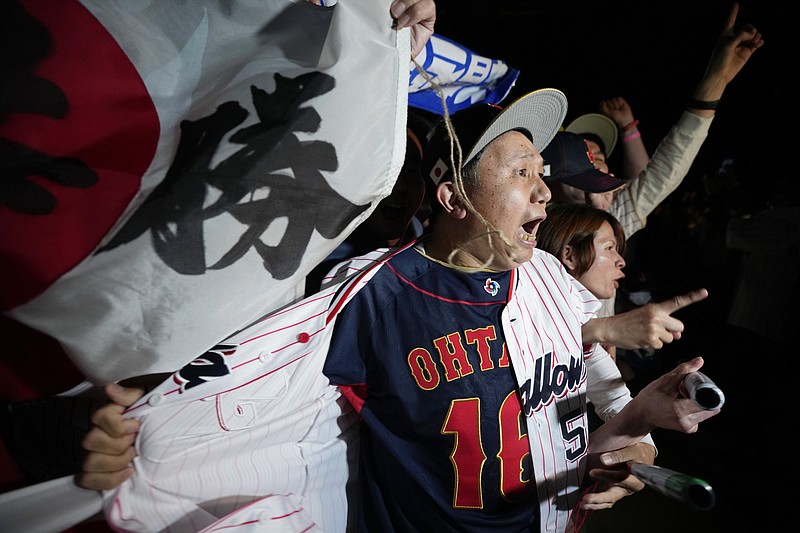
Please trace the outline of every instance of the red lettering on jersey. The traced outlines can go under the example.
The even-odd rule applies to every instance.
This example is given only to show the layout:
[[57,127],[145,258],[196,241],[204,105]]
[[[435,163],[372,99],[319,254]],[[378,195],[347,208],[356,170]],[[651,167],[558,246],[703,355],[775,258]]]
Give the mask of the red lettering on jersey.
[[480,357],[480,369],[483,371],[491,370],[495,367],[491,357],[489,341],[497,339],[494,325],[490,325],[484,328],[465,330],[465,336],[467,343],[475,345]]
[[440,380],[439,374],[431,354],[423,348],[416,348],[410,352],[407,360],[413,376],[418,386],[424,390],[432,390],[439,384]]
[[523,431],[521,403],[516,391],[509,394],[504,401],[499,414],[500,436],[501,441],[498,456],[500,458],[501,472],[500,491],[508,501],[520,501],[530,490],[530,473],[526,473],[523,467],[524,460],[530,453],[530,446],[527,433]]
[[503,345],[501,358],[498,362],[498,367],[502,368],[506,368],[510,366],[510,364],[507,347],[505,343]]
[[464,347],[460,333],[455,332],[446,336],[434,340],[434,344],[439,353],[440,359],[445,369],[445,376],[447,381],[451,381],[472,374],[474,370],[468,359],[466,351]]
[[481,440],[480,425],[480,398],[466,398],[458,400],[453,400],[442,428],[442,433],[455,435],[454,448],[450,456],[454,471],[454,487],[453,508],[483,509],[482,484],[482,471],[486,458]]

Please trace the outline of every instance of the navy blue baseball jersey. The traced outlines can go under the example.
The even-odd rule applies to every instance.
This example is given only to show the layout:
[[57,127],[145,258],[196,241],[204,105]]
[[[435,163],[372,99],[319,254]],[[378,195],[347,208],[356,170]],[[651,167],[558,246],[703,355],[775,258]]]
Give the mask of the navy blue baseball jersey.
[[363,419],[360,469],[362,524],[368,531],[483,531],[489,529],[512,532],[538,528],[538,507],[526,426],[501,327],[501,313],[511,295],[512,272],[463,271],[450,268],[410,248],[394,256],[349,303],[337,319],[324,372],[334,384],[353,386],[352,391],[361,391],[354,401]]

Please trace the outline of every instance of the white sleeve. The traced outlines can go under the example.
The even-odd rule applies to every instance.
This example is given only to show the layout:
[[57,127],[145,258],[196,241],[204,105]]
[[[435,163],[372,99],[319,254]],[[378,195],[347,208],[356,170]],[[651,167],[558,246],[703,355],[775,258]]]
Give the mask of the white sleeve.
[[630,180],[625,188],[614,197],[610,211],[621,223],[627,237],[644,227],[647,217],[662,201],[678,187],[688,173],[707,135],[713,119],[700,117],[686,111],[659,144],[650,161],[640,175]]
[[[625,383],[615,362],[610,355],[599,343],[595,343],[585,354],[585,360],[587,368],[587,400],[593,404],[596,414],[604,421],[608,421],[623,409],[632,398],[630,390]],[[641,441],[655,446],[652,437],[649,433]]]

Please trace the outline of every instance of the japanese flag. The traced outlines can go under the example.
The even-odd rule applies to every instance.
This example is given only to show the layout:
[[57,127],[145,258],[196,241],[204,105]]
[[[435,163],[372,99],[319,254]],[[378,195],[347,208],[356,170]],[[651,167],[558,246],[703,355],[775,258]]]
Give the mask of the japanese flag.
[[0,299],[4,314],[58,340],[71,359],[89,379],[99,384],[141,374],[176,370],[220,341],[301,295],[304,276],[370,214],[375,204],[390,192],[404,158],[410,48],[409,30],[393,31],[388,0],[343,0],[329,8],[299,0],[173,2],[108,0],[3,0],[0,20],[6,53],[2,63],[4,97],[0,127],[2,183],[0,190]]

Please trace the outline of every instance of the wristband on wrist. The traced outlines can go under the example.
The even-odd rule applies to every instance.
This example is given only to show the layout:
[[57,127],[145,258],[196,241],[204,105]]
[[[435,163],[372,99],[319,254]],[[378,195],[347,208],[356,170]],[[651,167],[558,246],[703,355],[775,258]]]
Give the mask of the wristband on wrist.
[[623,127],[621,131],[624,133],[635,127],[640,123],[639,119],[635,119]]
[[631,133],[621,139],[623,143],[627,143],[631,141],[641,137],[641,133],[638,131]]
[[696,109],[705,110],[717,110],[720,100],[708,101],[704,101],[698,100],[691,98],[688,103],[688,107]]

